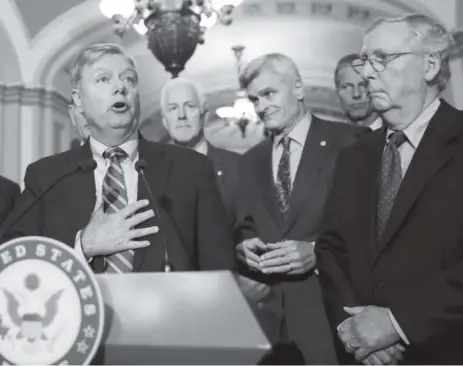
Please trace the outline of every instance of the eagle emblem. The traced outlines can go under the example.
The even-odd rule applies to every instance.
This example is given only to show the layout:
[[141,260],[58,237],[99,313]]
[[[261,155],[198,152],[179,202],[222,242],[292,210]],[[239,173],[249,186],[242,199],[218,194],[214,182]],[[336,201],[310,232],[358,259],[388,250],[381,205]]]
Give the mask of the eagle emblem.
[[[20,312],[21,304],[20,296],[14,294],[5,288],[1,288],[6,299],[7,305],[7,312],[12,322],[18,331],[15,337],[16,339],[25,341],[24,347],[24,351],[28,353],[34,353],[41,348],[37,341],[48,341],[52,340],[46,334],[46,328],[50,326],[54,319],[58,311],[58,302],[64,290],[60,289],[46,299],[42,305],[43,315],[39,312]],[[33,274],[29,274],[25,280],[25,286],[29,291],[34,292],[38,289],[40,281],[37,275]],[[3,338],[8,334],[12,338],[11,329],[6,327],[2,328],[0,325],[0,338],[3,334]]]

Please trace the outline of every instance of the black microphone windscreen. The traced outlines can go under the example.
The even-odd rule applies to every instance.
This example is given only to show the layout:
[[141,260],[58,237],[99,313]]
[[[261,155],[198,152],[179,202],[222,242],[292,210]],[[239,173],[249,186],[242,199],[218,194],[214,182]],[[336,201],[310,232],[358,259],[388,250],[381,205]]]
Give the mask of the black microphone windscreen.
[[140,171],[144,169],[146,166],[146,161],[144,160],[138,160],[135,165],[135,167],[136,171],[140,173]]
[[79,169],[85,172],[93,171],[97,166],[97,163],[92,159],[87,159],[89,160],[85,160],[79,163],[79,166],[78,164]]

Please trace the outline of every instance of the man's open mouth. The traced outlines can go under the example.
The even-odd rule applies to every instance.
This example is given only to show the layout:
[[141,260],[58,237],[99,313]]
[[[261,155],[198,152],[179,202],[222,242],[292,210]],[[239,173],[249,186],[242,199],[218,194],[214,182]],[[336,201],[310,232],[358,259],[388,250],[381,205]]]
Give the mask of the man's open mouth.
[[111,108],[112,110],[118,113],[123,113],[129,110],[130,108],[129,104],[128,104],[124,102],[120,101],[113,104]]

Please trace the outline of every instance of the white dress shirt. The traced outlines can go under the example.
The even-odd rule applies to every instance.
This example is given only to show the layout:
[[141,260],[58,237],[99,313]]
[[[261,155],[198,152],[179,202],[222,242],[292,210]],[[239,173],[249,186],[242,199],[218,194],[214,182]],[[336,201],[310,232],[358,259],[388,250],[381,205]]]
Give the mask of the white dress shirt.
[[[291,187],[293,188],[296,175],[302,155],[312,120],[312,115],[308,112],[298,123],[294,125],[287,135],[291,139],[290,148],[290,169]],[[274,138],[272,150],[272,171],[274,182],[277,182],[278,165],[283,153],[283,147],[280,143],[281,139],[286,135],[279,135]],[[315,240],[309,243],[315,246]],[[315,272],[318,276],[318,271],[316,268]]]
[[[138,160],[139,156],[138,149],[138,139],[128,141],[119,146],[122,149],[127,153],[128,157],[121,162],[121,166],[123,171],[128,201],[128,205],[137,202],[138,188],[138,174],[135,168],[135,164]],[[100,205],[103,199],[102,196],[102,191],[103,181],[110,164],[109,159],[103,158],[103,154],[109,147],[91,137],[89,141],[93,158],[97,165],[96,169],[94,170],[96,201],[94,210]],[[81,230],[76,234],[75,249],[76,253],[84,257],[81,241]]]
[[[306,141],[307,135],[311,125],[312,117],[310,113],[307,113],[289,132],[287,135],[291,140],[290,147],[290,168],[291,186],[293,187],[298,167],[301,159],[304,146]],[[272,153],[272,171],[275,184],[277,181],[278,166],[283,152],[283,147],[280,142],[284,135],[279,135],[274,137]]]
[[374,131],[379,129],[383,127],[383,122],[381,117],[377,117],[379,118],[375,119],[373,123],[368,126],[372,131]]
[[[437,97],[412,123],[403,130],[404,133],[407,138],[405,142],[398,148],[401,159],[402,176],[403,178],[411,162],[415,152],[428,126],[431,119],[434,115],[440,105],[440,101]],[[388,129],[387,136],[388,136],[394,132],[392,129]]]
[[208,140],[204,139],[197,145],[195,146],[194,150],[197,152],[207,156],[208,150],[208,146],[207,141]]

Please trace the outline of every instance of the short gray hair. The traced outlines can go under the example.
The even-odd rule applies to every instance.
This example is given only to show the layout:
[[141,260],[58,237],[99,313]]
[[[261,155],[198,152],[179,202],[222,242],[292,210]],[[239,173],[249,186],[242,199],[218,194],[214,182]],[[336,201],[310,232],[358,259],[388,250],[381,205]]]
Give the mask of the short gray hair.
[[83,69],[86,65],[90,65],[97,61],[102,57],[106,55],[120,55],[126,57],[133,67],[136,68],[136,63],[134,59],[130,56],[126,54],[122,47],[116,44],[106,43],[101,43],[99,44],[95,44],[87,47],[80,52],[73,61],[70,68],[70,82],[73,89],[77,88],[82,76]]
[[287,77],[289,75],[293,76],[295,80],[302,81],[302,79],[298,68],[294,61],[289,56],[279,53],[271,53],[259,57],[249,62],[244,68],[240,74],[239,79],[241,88],[246,89],[252,81],[256,78],[265,70],[270,70],[279,75]]
[[334,74],[334,78],[336,89],[339,85],[339,79],[338,74],[340,70],[347,67],[352,68],[353,68],[352,65],[353,61],[357,60],[360,58],[359,54],[352,53],[344,56],[339,60],[335,68]]
[[444,26],[431,17],[421,14],[412,14],[396,18],[380,18],[375,21],[366,29],[366,35],[384,23],[398,23],[402,22],[406,24],[412,34],[412,40],[418,40],[420,44],[425,52],[434,53],[438,54],[441,59],[441,67],[439,72],[431,83],[431,85],[436,85],[440,91],[444,90],[451,75],[449,64],[449,58],[450,52],[454,44],[454,39]]
[[207,111],[207,107],[206,98],[202,88],[199,84],[192,80],[186,78],[178,77],[177,78],[171,79],[164,85],[161,91],[161,96],[160,100],[161,106],[161,112],[164,113],[166,105],[167,93],[170,88],[179,85],[186,85],[192,87],[198,97],[201,111],[203,112]]

